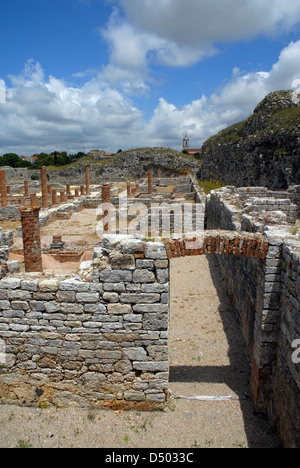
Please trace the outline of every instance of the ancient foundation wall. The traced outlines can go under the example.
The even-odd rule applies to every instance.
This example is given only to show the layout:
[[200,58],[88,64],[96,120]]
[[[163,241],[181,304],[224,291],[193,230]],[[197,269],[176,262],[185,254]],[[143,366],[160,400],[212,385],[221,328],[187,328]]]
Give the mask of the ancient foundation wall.
[[[277,428],[281,439],[286,447],[300,447],[300,425],[299,421],[300,407],[300,352],[296,352],[300,345],[300,322],[299,318],[300,308],[300,284],[299,280],[300,266],[300,243],[291,233],[291,226],[271,226],[264,231],[269,248],[264,262],[250,258],[219,255],[218,259],[229,296],[242,330],[252,368],[251,383],[251,393],[257,410],[266,414]],[[243,216],[242,210],[238,208],[232,200],[223,200],[219,193],[215,193],[207,202],[207,221],[210,228],[237,229]]]
[[[164,406],[166,400],[168,385],[169,262],[178,256],[212,254],[217,255],[229,296],[243,333],[252,370],[250,390],[257,410],[267,414],[277,428],[284,445],[300,447],[300,361],[299,278],[300,266],[299,243],[291,234],[290,227],[269,226],[263,234],[241,233],[241,225],[244,214],[240,200],[226,197],[237,194],[223,190],[208,197],[206,209],[207,228],[215,230],[204,234],[203,243],[197,241],[192,248],[179,239],[163,242],[149,242],[129,236],[105,235],[101,246],[94,249],[94,269],[90,281],[79,280],[74,277],[49,277],[34,273],[19,274],[0,280],[0,347],[5,349],[5,361],[0,363],[0,402],[10,404],[41,405],[54,404],[60,406],[72,404],[83,406],[151,409]],[[226,234],[219,229],[227,230]]]
[[[85,282],[74,279],[43,278],[32,275],[8,277],[0,281],[0,338],[5,345],[5,361],[0,367],[0,401],[7,404],[44,405],[51,403],[57,405],[77,404],[83,406],[135,407],[150,409],[161,406],[165,402],[168,385],[168,342],[167,338],[169,293],[168,262],[164,244],[129,240],[117,245],[106,242],[105,252],[110,254],[108,263],[95,269],[92,282]],[[98,257],[98,264],[103,261]],[[101,249],[98,253],[102,259]]]

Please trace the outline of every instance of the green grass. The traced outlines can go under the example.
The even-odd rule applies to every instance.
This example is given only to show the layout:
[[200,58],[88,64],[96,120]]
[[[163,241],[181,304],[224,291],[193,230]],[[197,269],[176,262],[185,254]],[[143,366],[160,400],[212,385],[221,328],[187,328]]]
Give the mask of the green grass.
[[218,189],[226,185],[226,184],[221,183],[220,181],[214,182],[207,180],[198,180],[198,185],[199,183],[200,189],[201,187],[206,195],[207,195],[213,190]]
[[[217,144],[237,144],[247,137],[254,137],[259,138],[266,134],[272,133],[276,134],[283,131],[292,131],[300,129],[300,107],[287,107],[285,108],[277,108],[269,115],[261,113],[252,114],[249,118],[231,126],[223,130],[216,135],[208,139],[203,146],[205,152],[209,152],[211,147]],[[258,131],[255,127],[252,130],[252,122],[256,119],[261,119],[261,127]]]

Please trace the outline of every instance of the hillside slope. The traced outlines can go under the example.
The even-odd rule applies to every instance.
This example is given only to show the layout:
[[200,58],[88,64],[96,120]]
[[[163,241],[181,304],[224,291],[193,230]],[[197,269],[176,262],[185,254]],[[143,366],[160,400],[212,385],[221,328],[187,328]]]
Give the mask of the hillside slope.
[[154,175],[160,175],[165,177],[169,177],[190,174],[196,174],[199,168],[199,162],[194,158],[168,148],[142,148],[133,150],[121,152],[110,159],[96,164],[91,163],[84,158],[78,161],[73,165],[57,170],[51,172],[51,178],[54,179],[74,180],[77,184],[80,180],[84,180],[84,168],[87,163],[90,164],[90,171],[91,183],[99,183],[103,180],[112,180],[120,178],[127,180],[132,180],[144,177],[150,168]]
[[207,140],[203,147],[203,156],[202,165],[198,173],[200,179],[210,180],[214,182],[218,181],[235,186],[265,186],[274,190],[285,189],[289,186],[300,184],[300,104],[294,102],[292,91],[278,91],[269,94],[255,109],[252,115],[247,119],[222,131],[217,135]]

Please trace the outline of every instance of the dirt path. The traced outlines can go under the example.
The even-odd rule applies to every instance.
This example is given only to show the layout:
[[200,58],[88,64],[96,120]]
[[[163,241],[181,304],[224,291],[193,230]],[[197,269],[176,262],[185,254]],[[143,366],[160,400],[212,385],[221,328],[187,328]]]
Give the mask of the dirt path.
[[189,396],[205,395],[214,396],[234,396],[234,401],[200,401],[188,399],[172,399],[164,412],[145,413],[132,411],[124,412],[85,410],[72,408],[60,409],[53,408],[39,409],[0,406],[0,447],[31,446],[35,448],[78,447],[143,448],[205,448],[278,447],[278,442],[267,421],[259,415],[254,415],[253,405],[248,395],[250,370],[235,320],[233,316],[213,257],[192,257],[172,261],[171,274],[171,299],[170,342],[170,390],[174,395]]

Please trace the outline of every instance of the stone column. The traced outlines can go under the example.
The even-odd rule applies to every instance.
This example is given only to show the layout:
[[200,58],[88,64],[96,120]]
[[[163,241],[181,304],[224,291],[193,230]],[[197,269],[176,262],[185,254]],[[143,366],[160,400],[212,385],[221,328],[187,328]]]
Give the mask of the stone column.
[[148,172],[148,194],[152,194],[152,172],[150,169]]
[[23,241],[24,255],[25,269],[26,272],[43,272],[42,264],[41,241],[40,237],[39,216],[40,207],[35,207],[30,209],[20,208],[21,216],[22,229]]
[[29,191],[28,188],[29,184],[28,181],[24,181],[24,193],[25,195],[29,195]]
[[79,189],[77,188],[75,188],[74,195],[75,197],[79,197]]
[[7,186],[7,195],[10,195],[11,193],[11,187],[9,186]]
[[86,194],[90,194],[90,176],[89,171],[90,167],[89,165],[85,167],[85,171],[86,187]]
[[82,196],[85,195],[85,187],[83,186],[80,187],[80,192]]
[[127,182],[127,197],[130,197],[131,195],[131,183],[129,182]]
[[71,193],[70,184],[66,184],[66,190],[67,196],[70,195],[71,195]]
[[42,208],[48,208],[48,194],[47,177],[46,168],[44,165],[41,169],[41,181],[42,199]]
[[1,206],[3,207],[7,206],[8,202],[7,201],[7,195],[6,180],[6,176],[5,171],[6,170],[2,169],[0,171],[0,184],[1,202]]

